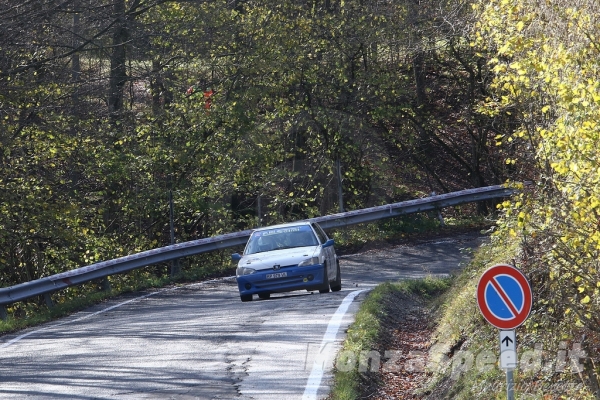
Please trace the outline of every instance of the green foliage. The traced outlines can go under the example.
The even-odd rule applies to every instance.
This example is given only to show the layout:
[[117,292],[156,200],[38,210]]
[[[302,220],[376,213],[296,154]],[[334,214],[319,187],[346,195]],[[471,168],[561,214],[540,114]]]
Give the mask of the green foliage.
[[420,235],[434,232],[441,233],[445,230],[452,231],[467,229],[471,231],[489,228],[490,222],[487,218],[470,215],[461,216],[461,212],[457,212],[455,217],[444,217],[445,226],[441,226],[436,214],[413,214],[381,220],[376,223],[360,224],[348,228],[332,230],[329,235],[335,239],[336,247],[343,251],[350,251],[370,243],[393,242],[412,239]]
[[389,232],[393,235],[432,231],[440,227],[440,222],[435,213],[429,214],[424,214],[420,213],[418,214],[411,214],[392,219],[382,220],[378,222],[379,228],[385,232]]

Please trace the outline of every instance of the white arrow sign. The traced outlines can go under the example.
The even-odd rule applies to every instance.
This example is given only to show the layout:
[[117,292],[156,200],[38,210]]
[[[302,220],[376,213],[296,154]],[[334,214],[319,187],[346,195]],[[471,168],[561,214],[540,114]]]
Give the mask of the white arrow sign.
[[515,330],[500,330],[500,368],[507,370],[514,370],[517,366],[516,339]]

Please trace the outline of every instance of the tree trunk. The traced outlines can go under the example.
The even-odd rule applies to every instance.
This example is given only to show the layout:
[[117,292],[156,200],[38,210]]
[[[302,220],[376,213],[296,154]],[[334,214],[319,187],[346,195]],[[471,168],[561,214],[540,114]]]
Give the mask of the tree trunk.
[[426,92],[425,75],[424,68],[424,56],[422,52],[418,51],[415,55],[413,59],[413,68],[416,91],[417,106],[423,106],[427,103]]
[[156,59],[152,61],[152,75],[150,79],[150,88],[152,99],[152,107],[153,115],[156,116],[160,115],[162,111],[161,98],[161,94],[164,89],[164,87],[160,69],[161,69],[160,62]]
[[[73,96],[72,94],[73,111],[76,112],[78,106],[79,98],[79,84],[81,77],[81,71],[80,56],[78,52],[77,52],[72,55],[71,61],[72,81],[74,85]],[[79,5],[75,2],[73,17],[72,29],[73,33],[73,41],[72,43],[73,49],[77,49],[80,45],[80,16],[77,7]]]
[[115,123],[119,118],[123,109],[123,89],[128,79],[126,68],[126,45],[129,34],[127,24],[127,19],[125,13],[125,0],[115,0],[114,7],[114,13],[116,20],[115,28],[112,41],[113,47],[111,57],[111,65],[109,83],[108,106],[109,116],[112,123]]

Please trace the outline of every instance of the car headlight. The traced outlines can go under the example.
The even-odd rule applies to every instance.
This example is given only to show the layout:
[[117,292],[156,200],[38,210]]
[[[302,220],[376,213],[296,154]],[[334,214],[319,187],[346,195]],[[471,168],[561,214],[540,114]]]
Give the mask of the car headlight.
[[312,257],[301,261],[298,265],[299,267],[313,265],[318,264],[320,263],[319,258],[320,257]]
[[243,275],[247,275],[255,273],[256,271],[255,269],[247,267],[238,267],[236,271],[236,275],[240,276]]

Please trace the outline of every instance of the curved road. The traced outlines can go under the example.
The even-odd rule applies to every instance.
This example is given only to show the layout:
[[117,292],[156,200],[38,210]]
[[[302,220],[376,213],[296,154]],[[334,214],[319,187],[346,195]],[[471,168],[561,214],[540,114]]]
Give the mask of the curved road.
[[470,256],[460,249],[477,247],[481,239],[471,234],[408,245],[388,246],[384,249],[367,250],[341,258],[343,288],[341,292],[325,294],[301,292],[273,295],[271,299],[246,303],[240,302],[234,278],[229,278],[125,296],[75,314],[67,318],[16,334],[0,337],[0,399],[264,399],[268,400],[321,399],[328,395],[334,357],[357,308],[369,289],[384,281],[447,274],[459,268]]

